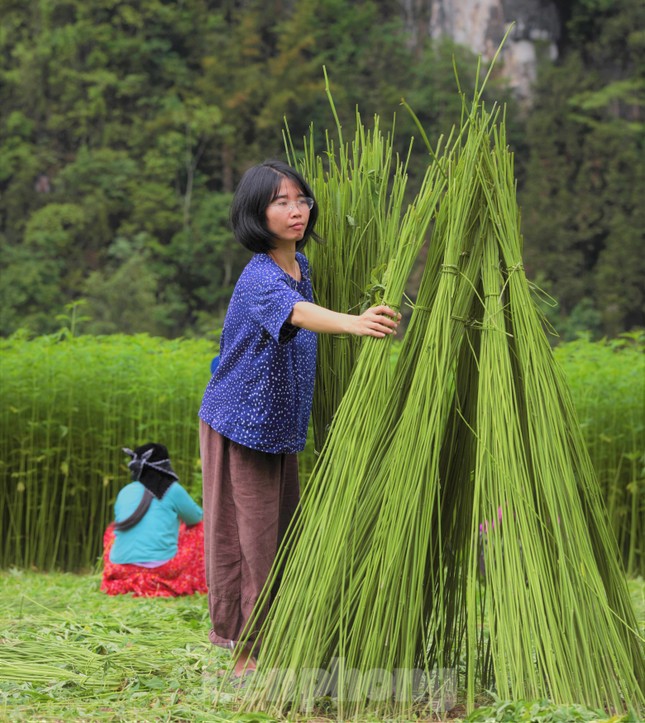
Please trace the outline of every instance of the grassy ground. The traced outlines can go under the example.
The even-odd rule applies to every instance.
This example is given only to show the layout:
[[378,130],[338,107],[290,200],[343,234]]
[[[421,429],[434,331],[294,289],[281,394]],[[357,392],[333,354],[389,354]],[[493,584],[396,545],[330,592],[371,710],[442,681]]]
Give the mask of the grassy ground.
[[[205,597],[137,599],[126,596],[112,598],[100,593],[98,575],[45,574],[13,570],[0,573],[0,721],[17,721],[269,721],[274,719],[262,714],[238,714],[234,691],[221,689],[218,671],[228,666],[228,655],[207,643],[208,617]],[[461,713],[463,721],[612,721],[637,721],[634,715],[610,717],[579,706],[551,706],[545,702],[503,701],[493,699],[467,717],[459,707],[451,714],[453,723]],[[641,627],[645,630],[645,582],[635,579],[629,583]]]

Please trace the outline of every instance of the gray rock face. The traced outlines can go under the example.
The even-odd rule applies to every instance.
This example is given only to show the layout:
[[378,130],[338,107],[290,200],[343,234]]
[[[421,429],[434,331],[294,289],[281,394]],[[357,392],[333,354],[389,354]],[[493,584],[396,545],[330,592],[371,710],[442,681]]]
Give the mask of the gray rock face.
[[557,44],[561,30],[561,22],[556,3],[552,0],[402,0],[405,21],[414,45],[423,35],[435,38],[446,36],[467,47],[486,60],[491,60],[510,25],[515,24],[498,60],[499,66],[520,100],[530,101],[532,86],[536,76],[538,53],[545,54],[552,59],[557,58]]

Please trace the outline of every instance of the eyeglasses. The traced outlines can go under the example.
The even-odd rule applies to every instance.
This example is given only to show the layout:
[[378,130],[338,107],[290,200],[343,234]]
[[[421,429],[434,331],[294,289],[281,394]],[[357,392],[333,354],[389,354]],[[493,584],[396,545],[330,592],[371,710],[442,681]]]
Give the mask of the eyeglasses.
[[294,208],[300,211],[304,211],[305,209],[312,210],[314,203],[314,199],[310,197],[302,197],[294,201],[289,201],[282,199],[276,201],[270,204],[270,206],[281,211],[288,211]]

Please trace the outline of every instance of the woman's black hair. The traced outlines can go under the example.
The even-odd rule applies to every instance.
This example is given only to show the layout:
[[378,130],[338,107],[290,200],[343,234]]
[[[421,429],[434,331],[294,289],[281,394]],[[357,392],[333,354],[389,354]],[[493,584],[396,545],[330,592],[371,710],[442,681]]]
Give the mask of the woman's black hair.
[[247,170],[238,184],[231,207],[230,220],[236,239],[246,248],[255,253],[266,253],[275,247],[273,237],[267,227],[266,210],[270,203],[277,197],[283,180],[288,179],[294,182],[301,190],[304,195],[313,198],[314,202],[303,237],[296,245],[298,252],[303,248],[310,237],[320,240],[318,235],[313,230],[318,217],[318,207],[310,187],[303,177],[289,165],[279,160],[268,160]]

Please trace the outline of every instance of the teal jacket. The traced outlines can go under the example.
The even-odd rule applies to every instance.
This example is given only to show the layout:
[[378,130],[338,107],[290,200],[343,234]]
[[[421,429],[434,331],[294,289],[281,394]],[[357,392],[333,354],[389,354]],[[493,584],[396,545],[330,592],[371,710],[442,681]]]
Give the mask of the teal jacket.
[[[203,512],[179,482],[172,482],[161,500],[154,497],[145,515],[138,523],[128,530],[115,531],[115,540],[110,552],[110,561],[117,564],[132,564],[168,561],[178,553],[178,537],[180,520],[190,526],[202,521]],[[136,481],[129,484],[119,492],[115,505],[115,520],[119,522],[128,518],[138,506],[143,496],[145,488],[141,482]]]

